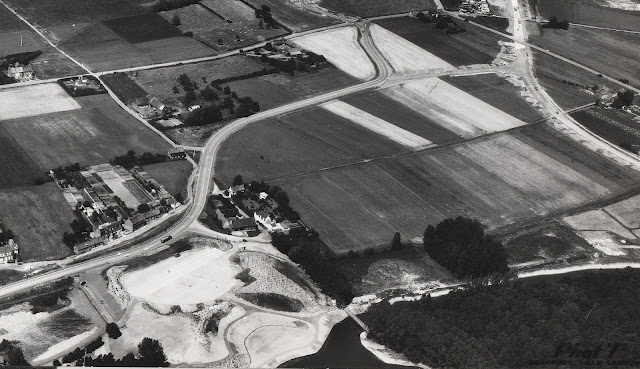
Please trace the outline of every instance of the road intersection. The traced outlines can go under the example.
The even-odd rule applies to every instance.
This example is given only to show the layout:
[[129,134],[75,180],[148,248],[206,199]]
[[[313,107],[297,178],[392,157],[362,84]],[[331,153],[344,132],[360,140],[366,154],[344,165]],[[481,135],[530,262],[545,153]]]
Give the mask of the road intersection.
[[[65,265],[61,268],[0,287],[0,297],[6,296],[90,269],[123,263],[129,258],[144,254],[148,254],[165,245],[162,241],[167,235],[171,235],[176,239],[197,229],[196,233],[203,234],[198,219],[204,208],[211,190],[215,163],[219,149],[226,139],[236,132],[249,125],[268,118],[318,105],[334,99],[365,90],[379,88],[388,83],[397,83],[436,75],[432,73],[428,75],[395,76],[393,68],[377,48],[369,32],[370,20],[357,19],[338,24],[289,35],[286,38],[292,39],[307,34],[340,27],[355,26],[359,28],[359,42],[376,68],[376,77],[363,83],[291,103],[236,120],[228,124],[211,136],[204,147],[186,147],[178,145],[167,139],[173,146],[202,152],[192,177],[194,184],[191,201],[187,204],[181,219],[166,230],[144,242],[128,249],[125,254],[121,253],[106,255],[78,263]],[[526,42],[526,31],[521,22],[516,0],[512,0],[515,8],[514,15],[514,32],[513,36],[470,22],[474,25],[512,39],[517,45],[518,60],[522,65],[521,72],[528,88],[551,116],[555,116],[572,129],[582,129],[564,115],[561,109],[541,90],[533,73],[530,57],[530,48],[535,48],[597,74],[597,72],[567,59]],[[26,23],[53,47],[99,80],[105,74],[163,67],[212,60],[241,53],[237,50],[215,56],[108,71],[94,72],[61,50],[36,27],[19,15],[0,0],[0,4],[4,5]],[[109,94],[122,107],[165,139],[166,137],[133,112],[115,96],[114,92],[107,87]],[[628,160],[637,160],[622,152],[604,140],[600,140],[600,144]],[[242,237],[229,236],[211,231],[209,236],[235,242],[242,241]],[[486,71],[482,69],[468,71],[468,73],[495,72],[499,67],[488,66]],[[453,74],[467,73],[467,71],[455,70]],[[629,88],[626,84],[613,80],[617,83]],[[249,46],[258,47],[264,43]],[[443,74],[452,74],[447,70]]]

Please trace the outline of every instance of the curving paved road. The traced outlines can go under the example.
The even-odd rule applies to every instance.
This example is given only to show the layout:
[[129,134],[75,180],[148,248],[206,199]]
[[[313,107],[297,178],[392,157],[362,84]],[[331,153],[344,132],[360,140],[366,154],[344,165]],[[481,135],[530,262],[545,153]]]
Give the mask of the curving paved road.
[[[161,239],[170,234],[176,237],[189,232],[190,227],[197,222],[198,218],[205,206],[212,183],[213,171],[218,152],[222,143],[234,133],[252,123],[268,118],[313,106],[350,94],[382,85],[393,72],[391,67],[373,43],[366,24],[358,24],[361,34],[360,43],[376,66],[377,76],[372,80],[356,85],[285,105],[244,118],[240,119],[228,124],[213,135],[207,142],[202,151],[199,165],[196,169],[196,186],[194,192],[194,197],[190,204],[186,215],[177,223],[161,234],[144,243],[115,255],[107,255],[39,275],[17,282],[0,287],[0,297],[5,296],[62,278],[73,275],[88,269],[125,262],[129,258],[163,246]],[[240,241],[241,237],[222,235],[218,237],[236,241]]]

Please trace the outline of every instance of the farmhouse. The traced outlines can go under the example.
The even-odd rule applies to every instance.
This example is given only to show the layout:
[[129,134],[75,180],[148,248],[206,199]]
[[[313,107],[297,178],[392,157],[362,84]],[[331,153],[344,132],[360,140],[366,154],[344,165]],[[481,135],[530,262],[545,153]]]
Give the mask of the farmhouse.
[[7,70],[6,74],[10,77],[15,79],[20,82],[29,81],[34,79],[34,73],[33,68],[29,65],[23,65],[17,62],[13,65],[10,65]]
[[258,227],[254,218],[243,218],[241,219],[235,219],[231,221],[231,225],[230,227],[232,231],[258,231]]
[[287,234],[293,229],[301,227],[300,223],[294,223],[289,221],[289,220],[278,217],[273,213],[265,211],[261,211],[254,213],[254,220],[263,226],[269,233],[279,232]]
[[94,238],[78,244],[74,246],[74,250],[76,254],[86,252],[90,250],[95,247],[100,246],[105,244],[105,240],[102,238]]
[[14,239],[9,239],[6,245],[0,246],[0,263],[11,263],[16,261],[19,257],[19,249],[17,244],[12,240]]

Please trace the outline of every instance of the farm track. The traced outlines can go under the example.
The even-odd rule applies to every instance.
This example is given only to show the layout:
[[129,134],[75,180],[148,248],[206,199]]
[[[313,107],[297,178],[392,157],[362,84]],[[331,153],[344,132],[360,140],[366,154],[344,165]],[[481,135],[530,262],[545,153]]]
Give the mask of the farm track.
[[[387,81],[392,72],[390,65],[373,44],[368,32],[368,23],[364,21],[357,24],[362,34],[359,40],[367,53],[377,67],[378,77],[371,81],[355,86],[287,105],[232,123],[216,134],[210,139],[205,148],[191,148],[202,152],[198,173],[196,173],[198,183],[193,200],[190,205],[189,214],[177,225],[164,234],[174,232],[183,233],[188,228],[187,224],[195,221],[201,209],[204,205],[206,189],[208,188],[215,156],[221,142],[236,131],[254,121],[315,105],[339,97],[355,92],[380,86]],[[77,265],[71,270],[64,269],[53,275],[41,275],[37,281],[29,282],[27,286],[15,286],[9,291],[7,285],[0,290],[0,295],[5,295],[22,288],[26,288],[67,275],[72,274],[80,270],[117,261],[124,258],[117,258],[112,256],[99,259],[98,263],[90,265],[91,261]],[[210,57],[192,59],[168,63],[153,64],[140,67],[93,73],[76,60],[64,53],[70,59],[90,73],[98,76],[109,73],[131,71],[157,68],[188,63],[194,63],[239,54],[238,50]],[[344,24],[338,24],[289,35],[285,37],[291,38],[310,33],[323,31],[329,29],[347,26]],[[138,251],[146,245],[152,245],[157,247],[160,237],[156,237],[151,241],[133,250]],[[474,23],[472,24],[511,39],[514,37]],[[23,18],[16,14],[20,18],[51,44],[43,34]],[[377,19],[390,18],[406,16],[407,13],[374,18]],[[1,4],[16,13],[6,5],[4,1],[0,0]],[[574,62],[578,67],[589,69]],[[554,54],[550,54],[555,57],[562,58]],[[536,46],[524,44],[530,47]],[[20,87],[13,85],[9,87]]]

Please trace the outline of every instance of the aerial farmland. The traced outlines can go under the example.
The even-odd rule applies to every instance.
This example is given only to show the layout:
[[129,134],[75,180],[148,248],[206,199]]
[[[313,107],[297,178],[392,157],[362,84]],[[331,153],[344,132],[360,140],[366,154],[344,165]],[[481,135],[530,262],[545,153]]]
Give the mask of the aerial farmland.
[[608,2],[601,0],[396,0],[0,0],[0,366],[219,367],[514,367],[545,361],[554,354],[565,365],[583,365],[572,352],[580,344],[597,361],[603,349],[585,347],[605,336],[611,343],[607,360],[638,360],[637,278],[629,268],[640,268],[640,140],[638,6],[631,0]]

